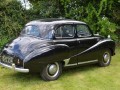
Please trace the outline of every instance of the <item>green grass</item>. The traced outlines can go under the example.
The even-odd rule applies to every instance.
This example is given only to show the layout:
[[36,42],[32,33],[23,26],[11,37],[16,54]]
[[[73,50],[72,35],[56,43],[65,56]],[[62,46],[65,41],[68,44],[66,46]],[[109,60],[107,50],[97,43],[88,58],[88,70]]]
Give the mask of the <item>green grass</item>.
[[120,48],[117,48],[116,53],[116,54],[112,59],[111,65],[107,67],[99,67],[96,65],[92,65],[86,66],[70,69],[64,70],[61,77],[57,80],[56,81],[46,82],[42,80],[39,76],[40,75],[34,74],[26,74],[15,72],[5,68],[2,68],[0,65],[0,90],[120,90]]

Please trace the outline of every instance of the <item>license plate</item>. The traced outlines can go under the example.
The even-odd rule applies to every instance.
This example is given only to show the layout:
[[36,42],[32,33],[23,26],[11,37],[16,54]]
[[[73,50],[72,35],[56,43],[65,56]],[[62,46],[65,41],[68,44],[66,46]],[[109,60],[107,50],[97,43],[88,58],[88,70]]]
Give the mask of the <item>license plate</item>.
[[4,63],[8,64],[12,64],[13,62],[13,57],[6,55],[4,55],[0,58],[3,60],[0,60]]

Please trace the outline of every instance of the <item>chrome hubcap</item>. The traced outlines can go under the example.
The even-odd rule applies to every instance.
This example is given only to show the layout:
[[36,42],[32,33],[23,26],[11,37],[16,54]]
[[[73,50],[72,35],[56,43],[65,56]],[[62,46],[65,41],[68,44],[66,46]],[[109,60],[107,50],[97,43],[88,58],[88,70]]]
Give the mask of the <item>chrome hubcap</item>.
[[47,75],[50,77],[56,77],[58,75],[59,71],[59,65],[56,61],[56,63],[50,64],[48,65],[46,71],[47,69]]
[[108,63],[110,59],[110,55],[109,52],[105,52],[103,56],[104,62],[107,63]]
[[57,70],[57,66],[55,64],[51,64],[53,65],[50,65],[48,71],[50,75],[54,75],[55,74]]

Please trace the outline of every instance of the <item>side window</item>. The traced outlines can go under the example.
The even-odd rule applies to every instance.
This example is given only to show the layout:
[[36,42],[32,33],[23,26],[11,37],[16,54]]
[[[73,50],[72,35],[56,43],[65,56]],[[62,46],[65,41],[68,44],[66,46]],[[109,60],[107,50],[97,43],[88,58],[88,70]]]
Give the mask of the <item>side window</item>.
[[89,28],[85,25],[77,25],[77,33],[78,37],[82,37],[91,36],[92,35],[90,31],[89,32]]
[[63,25],[59,27],[55,30],[55,37],[58,38],[69,38],[74,37],[74,27],[71,25]]

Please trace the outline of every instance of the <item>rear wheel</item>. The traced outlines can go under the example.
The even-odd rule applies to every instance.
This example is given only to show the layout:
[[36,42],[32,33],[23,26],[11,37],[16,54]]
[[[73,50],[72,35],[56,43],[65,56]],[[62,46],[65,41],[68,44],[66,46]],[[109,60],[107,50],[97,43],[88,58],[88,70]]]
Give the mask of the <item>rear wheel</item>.
[[108,49],[107,49],[103,51],[100,56],[99,61],[99,65],[103,67],[108,66],[110,64],[111,60],[111,51]]
[[43,69],[41,73],[41,75],[42,79],[46,81],[50,81],[58,79],[59,77],[62,73],[62,64],[58,62],[54,62],[56,63],[47,64]]

